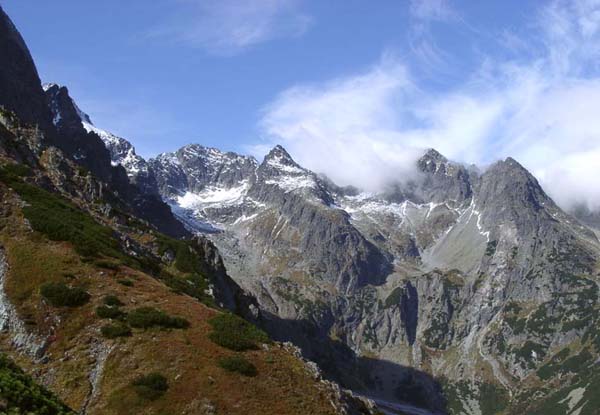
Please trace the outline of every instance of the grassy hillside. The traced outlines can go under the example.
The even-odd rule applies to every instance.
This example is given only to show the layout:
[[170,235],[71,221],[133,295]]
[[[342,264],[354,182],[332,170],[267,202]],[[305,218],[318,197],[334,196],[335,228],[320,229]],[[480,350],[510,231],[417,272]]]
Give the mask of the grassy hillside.
[[[0,172],[0,244],[9,266],[3,287],[27,333],[34,333],[43,345],[39,356],[26,356],[10,346],[16,333],[1,333],[1,343],[26,371],[51,390],[71,408],[93,414],[197,414],[334,414],[332,389],[314,379],[314,375],[285,347],[271,342],[263,332],[237,317],[215,307],[206,290],[210,276],[198,265],[201,254],[191,242],[176,241],[145,228],[132,219],[117,224],[94,214],[94,206],[81,210],[78,201],[38,188],[39,176],[19,167],[5,165]],[[122,247],[124,239],[133,247],[129,252]]]

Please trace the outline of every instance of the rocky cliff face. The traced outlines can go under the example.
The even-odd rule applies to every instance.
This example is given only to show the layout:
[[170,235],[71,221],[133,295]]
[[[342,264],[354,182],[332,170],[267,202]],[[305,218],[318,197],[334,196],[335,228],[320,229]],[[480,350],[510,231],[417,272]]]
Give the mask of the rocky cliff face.
[[[68,156],[96,177],[105,183],[113,190],[119,202],[123,204],[125,209],[132,211],[136,216],[148,221],[161,231],[173,236],[185,236],[187,232],[181,223],[174,218],[168,206],[164,204],[156,192],[153,176],[142,171],[134,171],[138,166],[141,158],[136,165],[135,160],[127,159],[119,159],[130,170],[129,175],[122,165],[113,162],[113,157],[100,135],[104,131],[97,130],[91,125],[89,117],[80,110],[69,95],[67,88],[52,84],[45,84],[45,89],[47,104],[51,110],[57,134],[54,144]],[[135,152],[130,148],[133,157]],[[113,147],[113,153],[118,150]]]
[[114,166],[123,166],[131,183],[135,184],[141,190],[143,194],[152,195],[158,195],[158,189],[156,179],[152,171],[149,167],[145,159],[136,154],[136,151],[129,141],[94,126],[89,116],[81,111],[73,101],[73,105],[78,115],[79,120],[87,132],[96,134],[103,142],[110,154],[111,164]]

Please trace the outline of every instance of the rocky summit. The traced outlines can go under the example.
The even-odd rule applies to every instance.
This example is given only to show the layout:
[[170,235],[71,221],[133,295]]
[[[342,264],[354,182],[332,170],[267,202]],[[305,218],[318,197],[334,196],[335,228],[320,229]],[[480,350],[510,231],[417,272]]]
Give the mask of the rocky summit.
[[0,412],[54,414],[238,414],[589,415],[600,414],[600,308],[598,300],[600,279],[599,214],[581,205],[566,213],[549,197],[535,177],[516,160],[507,157],[483,169],[454,162],[434,149],[426,149],[410,166],[415,174],[390,181],[378,193],[338,185],[327,177],[302,166],[279,144],[262,159],[194,144],[145,160],[129,141],[95,125],[62,85],[41,83],[28,48],[7,15],[0,9],[0,220],[0,373]]

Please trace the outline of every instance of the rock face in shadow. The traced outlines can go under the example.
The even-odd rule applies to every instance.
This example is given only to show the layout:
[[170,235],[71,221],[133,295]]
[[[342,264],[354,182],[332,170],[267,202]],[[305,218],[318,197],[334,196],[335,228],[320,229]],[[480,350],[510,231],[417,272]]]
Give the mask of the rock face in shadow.
[[21,36],[9,18],[0,6],[0,56],[2,56],[2,63],[0,67],[0,105],[7,110],[15,113],[21,121],[33,125],[37,124],[51,139],[54,131],[51,114],[46,104],[45,97],[40,85],[40,79],[29,51]]
[[117,182],[127,182],[126,175],[124,169],[112,169],[110,154],[103,142],[96,134],[88,133],[83,127],[80,118],[66,87],[62,87],[54,84],[44,86],[48,106],[52,112],[54,124],[58,133],[58,138],[55,144],[65,153],[106,183]]
[[406,284],[406,289],[402,296],[401,305],[401,317],[404,323],[407,337],[409,345],[413,345],[416,339],[419,306],[418,301],[418,295],[415,287],[410,282]]

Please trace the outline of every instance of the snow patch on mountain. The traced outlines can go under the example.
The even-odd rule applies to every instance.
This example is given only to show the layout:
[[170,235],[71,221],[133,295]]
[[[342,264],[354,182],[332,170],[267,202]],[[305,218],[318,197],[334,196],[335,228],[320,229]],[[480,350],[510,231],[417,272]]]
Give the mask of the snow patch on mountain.
[[187,192],[181,196],[176,198],[176,202],[181,208],[188,209],[199,210],[210,207],[221,207],[242,204],[248,189],[248,181],[244,181],[240,186],[229,188],[211,186],[206,188],[200,193]]
[[286,159],[281,155],[276,155],[268,160],[267,159],[267,164],[271,167],[275,169],[286,173],[297,174],[303,174],[307,172],[298,166],[287,164],[285,163]]
[[[316,188],[316,182],[314,178],[307,175],[303,175],[301,176],[280,176],[276,179],[266,180],[265,184],[275,185],[281,188],[286,192],[290,192],[301,189],[308,188]],[[284,166],[287,168],[290,166]]]
[[121,165],[125,168],[129,176],[133,176],[141,172],[147,172],[148,168],[145,160],[136,154],[135,149],[128,141],[113,134],[105,130],[96,127],[92,124],[82,119],[82,125],[87,132],[92,132],[98,135],[103,141],[111,154],[111,161],[114,166]]

